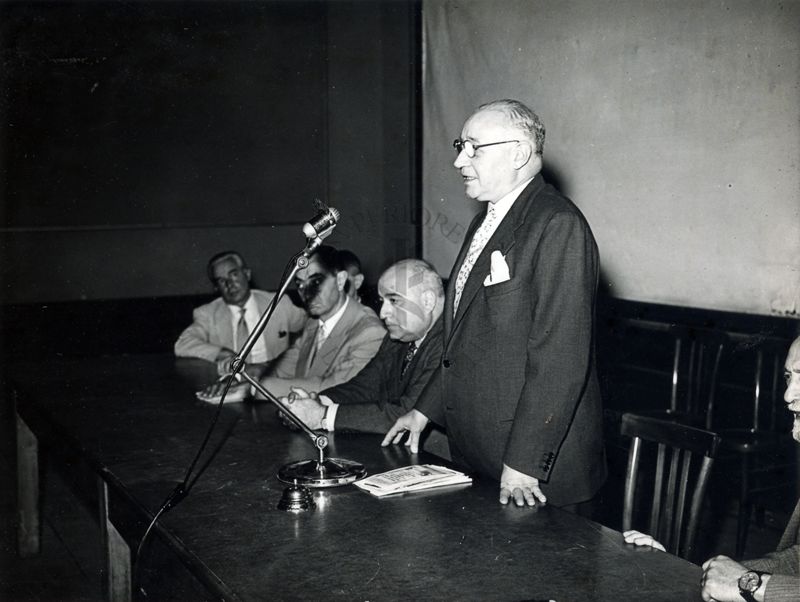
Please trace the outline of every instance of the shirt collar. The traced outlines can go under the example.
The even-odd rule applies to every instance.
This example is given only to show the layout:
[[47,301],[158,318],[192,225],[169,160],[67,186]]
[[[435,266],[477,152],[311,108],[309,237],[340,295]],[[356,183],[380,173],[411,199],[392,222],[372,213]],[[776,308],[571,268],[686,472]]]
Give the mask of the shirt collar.
[[533,179],[533,176],[519,184],[500,199],[493,203],[490,203],[493,205],[496,215],[498,224],[510,210],[516,200],[524,189]]
[[245,313],[248,315],[258,314],[258,308],[257,303],[254,296],[251,291],[244,306],[242,307],[232,304],[227,304],[227,306],[231,312],[233,316],[237,319],[241,316],[241,309],[245,309]]
[[323,329],[324,335],[327,337],[331,333],[342,317],[350,300],[349,296],[345,296],[345,302],[339,310],[327,320],[319,319],[319,327]]

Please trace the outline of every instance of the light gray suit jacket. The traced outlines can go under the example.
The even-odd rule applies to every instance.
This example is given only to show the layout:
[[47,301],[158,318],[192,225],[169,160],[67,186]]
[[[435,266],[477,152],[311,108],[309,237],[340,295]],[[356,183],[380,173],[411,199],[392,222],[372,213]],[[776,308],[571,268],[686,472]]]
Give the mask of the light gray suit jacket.
[[274,395],[279,397],[288,394],[291,387],[299,387],[311,392],[317,392],[347,381],[358,373],[376,354],[386,333],[384,326],[373,310],[350,299],[342,316],[317,353],[311,358],[311,351],[315,343],[319,321],[314,318],[308,321],[300,337],[269,369],[262,383]]
[[775,552],[762,558],[742,562],[743,565],[751,569],[773,573],[765,590],[765,602],[797,602],[800,598],[800,499],[797,504]]
[[[188,357],[199,358],[214,362],[222,349],[238,350],[234,348],[233,331],[231,312],[227,305],[220,297],[193,310],[193,323],[181,333],[174,346],[175,356],[180,357]],[[282,297],[270,321],[262,334],[267,350],[267,360],[271,361],[281,355],[289,346],[293,337],[291,335],[302,330],[307,320],[307,314],[303,309],[295,306],[288,297]],[[263,314],[274,296],[274,293],[253,289],[251,293],[256,301],[259,312]]]

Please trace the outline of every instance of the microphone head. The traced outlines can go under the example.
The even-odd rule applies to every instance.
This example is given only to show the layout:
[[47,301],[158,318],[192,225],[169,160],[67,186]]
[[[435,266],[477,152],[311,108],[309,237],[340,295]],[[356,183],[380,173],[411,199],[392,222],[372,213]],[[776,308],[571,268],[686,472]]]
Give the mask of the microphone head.
[[306,238],[315,238],[317,235],[317,233],[313,226],[309,223],[304,223],[302,230]]
[[340,216],[339,211],[331,207],[325,207],[309,222],[303,225],[303,232],[306,237],[310,239],[319,237],[323,238],[330,234],[333,229],[336,225]]

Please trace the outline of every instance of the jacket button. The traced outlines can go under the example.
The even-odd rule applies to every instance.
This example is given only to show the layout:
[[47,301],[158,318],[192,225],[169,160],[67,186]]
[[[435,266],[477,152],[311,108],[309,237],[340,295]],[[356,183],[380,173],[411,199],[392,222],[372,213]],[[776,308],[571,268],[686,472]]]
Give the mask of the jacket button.
[[451,361],[448,359],[444,359],[442,362],[442,366],[445,368],[449,368],[451,365]]

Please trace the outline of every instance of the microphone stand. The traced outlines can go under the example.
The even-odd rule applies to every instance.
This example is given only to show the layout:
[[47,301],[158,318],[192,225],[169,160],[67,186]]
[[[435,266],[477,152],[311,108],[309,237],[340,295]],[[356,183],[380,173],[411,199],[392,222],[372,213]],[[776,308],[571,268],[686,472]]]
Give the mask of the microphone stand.
[[322,239],[332,231],[331,227],[327,232],[308,239],[305,249],[293,257],[291,271],[284,279],[268,307],[231,363],[231,378],[246,381],[285,416],[311,439],[318,452],[318,459],[293,462],[283,466],[278,473],[279,480],[291,484],[316,488],[337,486],[351,483],[366,475],[366,470],[362,464],[349,460],[338,458],[325,458],[325,450],[329,442],[328,437],[314,432],[296,415],[284,405],[257,380],[245,371],[245,360],[266,326],[274,312],[280,299],[284,296],[290,282],[298,271],[307,267],[309,263],[309,258],[322,243]]

